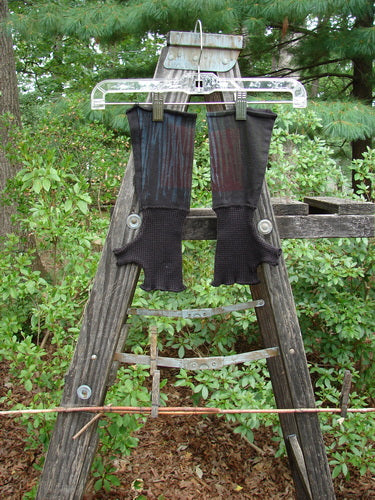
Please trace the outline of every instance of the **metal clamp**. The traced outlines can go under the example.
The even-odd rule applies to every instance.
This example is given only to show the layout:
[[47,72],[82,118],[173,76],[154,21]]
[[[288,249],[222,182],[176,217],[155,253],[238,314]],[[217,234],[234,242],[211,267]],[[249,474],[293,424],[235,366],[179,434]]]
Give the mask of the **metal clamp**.
[[164,94],[163,94],[159,92],[153,92],[152,95],[152,101],[153,121],[155,122],[159,122],[163,121],[164,109]]
[[246,91],[238,91],[240,92],[236,92],[235,100],[236,120],[240,120],[242,121],[246,120],[247,112],[247,95]]

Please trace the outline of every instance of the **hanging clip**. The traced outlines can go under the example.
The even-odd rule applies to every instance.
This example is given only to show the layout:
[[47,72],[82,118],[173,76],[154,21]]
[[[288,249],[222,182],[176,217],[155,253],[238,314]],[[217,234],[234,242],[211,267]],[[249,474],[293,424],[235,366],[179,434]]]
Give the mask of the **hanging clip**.
[[244,91],[238,91],[240,92],[236,92],[235,101],[236,116],[236,120],[246,120],[247,102],[247,93]]
[[156,326],[151,326],[150,329],[150,374],[152,377],[152,390],[151,397],[152,395],[151,408],[151,417],[155,419],[158,415],[158,412],[160,404],[160,370],[157,369],[157,359],[158,355],[157,340],[157,331]]
[[163,121],[164,103],[164,96],[162,93],[158,92],[154,92],[153,94],[152,92],[152,103],[153,117],[153,121],[159,122]]

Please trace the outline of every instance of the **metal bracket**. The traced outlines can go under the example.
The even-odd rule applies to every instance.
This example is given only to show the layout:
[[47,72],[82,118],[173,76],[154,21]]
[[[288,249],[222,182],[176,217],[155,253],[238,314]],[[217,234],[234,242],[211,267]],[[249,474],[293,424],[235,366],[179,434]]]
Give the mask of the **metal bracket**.
[[168,47],[168,52],[164,64],[164,68],[171,69],[196,70],[199,62],[201,71],[226,72],[233,68],[237,60],[243,45],[243,37],[239,36],[222,34],[213,34],[193,32],[181,32],[171,31],[168,35],[167,41]]
[[[226,356],[205,357],[191,358],[181,358],[157,357],[156,362],[157,366],[190,370],[216,369],[220,369],[226,366],[232,365],[274,357],[279,355],[279,347],[273,347],[260,350],[244,353]],[[130,353],[115,353],[114,360],[116,361],[129,364],[135,364],[150,365],[154,361],[151,356],[143,355],[137,355]]]
[[169,317],[192,318],[205,318],[220,314],[224,314],[236,311],[244,310],[255,307],[262,307],[266,303],[261,298],[260,300],[252,301],[214,308],[191,309],[179,310],[161,310],[137,308],[129,308],[127,312],[130,315],[153,316]]

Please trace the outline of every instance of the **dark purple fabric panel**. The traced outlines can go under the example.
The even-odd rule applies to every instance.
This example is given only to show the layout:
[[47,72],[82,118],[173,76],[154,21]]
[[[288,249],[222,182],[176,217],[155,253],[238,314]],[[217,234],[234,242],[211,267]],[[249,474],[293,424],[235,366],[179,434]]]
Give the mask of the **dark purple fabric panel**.
[[249,206],[255,208],[258,202],[267,165],[270,142],[275,119],[277,115],[269,110],[259,110],[247,108],[246,120],[235,120],[235,110],[207,113],[211,162],[211,174],[213,201],[213,208],[224,206]]
[[188,210],[190,206],[190,202],[196,114],[165,109],[163,121],[155,123],[152,119],[152,110],[137,105],[127,111],[127,115],[130,127],[134,158],[135,170],[135,188],[140,201],[141,210],[147,208],[172,208]]

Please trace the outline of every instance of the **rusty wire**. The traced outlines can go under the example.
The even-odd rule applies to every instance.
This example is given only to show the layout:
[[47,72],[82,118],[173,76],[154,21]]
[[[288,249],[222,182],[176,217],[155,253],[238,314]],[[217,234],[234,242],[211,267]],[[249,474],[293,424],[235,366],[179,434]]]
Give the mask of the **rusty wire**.
[[[159,415],[181,415],[198,414],[202,415],[231,414],[290,414],[313,413],[341,413],[343,408],[296,408],[290,409],[286,408],[272,409],[226,409],[206,407],[159,407]],[[99,413],[136,414],[151,414],[152,407],[111,406],[107,406],[66,407],[59,407],[43,409],[36,409],[0,410],[0,416],[5,416],[44,413],[73,413],[80,412]],[[370,407],[368,408],[348,408],[346,412],[355,413],[366,413],[375,412],[375,408]]]

